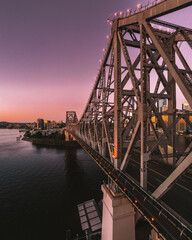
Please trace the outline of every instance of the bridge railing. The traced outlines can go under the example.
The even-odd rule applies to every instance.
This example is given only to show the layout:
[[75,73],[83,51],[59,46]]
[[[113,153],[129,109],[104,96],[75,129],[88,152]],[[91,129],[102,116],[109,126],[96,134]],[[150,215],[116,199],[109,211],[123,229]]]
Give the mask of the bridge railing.
[[[148,221],[155,230],[165,239],[170,239],[179,240],[173,236],[169,229],[163,224],[158,221],[158,219],[154,219],[154,215],[152,213],[150,209],[146,209],[145,203],[149,204],[151,208],[155,208],[158,212],[159,216],[161,215],[174,226],[180,232],[180,236],[184,235],[188,237],[192,238],[192,226],[184,219],[176,213],[169,207],[161,201],[157,200],[152,196],[150,192],[148,192],[141,187],[134,179],[120,170],[119,169],[115,169],[113,164],[106,158],[101,155],[97,151],[93,149],[73,132],[69,131],[96,162],[108,176],[119,188],[126,197],[133,205]],[[135,192],[141,196],[143,200],[136,202]]]
[[126,11],[122,11],[118,13],[114,13],[114,15],[109,15],[111,16],[107,19],[110,21],[111,19],[111,21],[118,18],[122,18],[127,17],[129,16],[145,10],[151,8],[149,7],[153,7],[153,6],[158,4],[164,1],[168,1],[166,0],[152,0],[154,1],[149,1],[145,4],[137,4],[137,7],[134,9],[127,9]]

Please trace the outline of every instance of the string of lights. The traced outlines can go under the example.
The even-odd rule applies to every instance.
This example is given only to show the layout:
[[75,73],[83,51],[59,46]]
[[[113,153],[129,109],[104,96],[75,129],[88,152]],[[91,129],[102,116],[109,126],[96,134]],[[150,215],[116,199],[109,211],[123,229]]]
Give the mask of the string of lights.
[[116,12],[111,16],[107,19],[107,21],[111,26],[113,21],[113,20],[117,18],[121,18],[129,16],[142,11],[147,9],[155,5],[160,3],[161,2],[168,1],[166,0],[154,0],[152,1],[148,1],[147,4],[143,4],[143,5],[139,3],[139,5],[138,3],[135,9],[128,9],[125,11]]

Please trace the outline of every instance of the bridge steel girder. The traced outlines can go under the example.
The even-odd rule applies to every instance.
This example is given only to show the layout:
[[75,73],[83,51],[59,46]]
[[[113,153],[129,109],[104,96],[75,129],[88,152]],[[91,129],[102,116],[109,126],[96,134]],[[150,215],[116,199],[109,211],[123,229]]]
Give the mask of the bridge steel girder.
[[[174,155],[176,151],[175,144],[175,125],[170,122],[177,122],[173,119],[175,116],[175,90],[173,91],[176,79],[173,76],[172,70],[174,64],[170,57],[176,52],[181,60],[185,69],[181,71],[185,74],[191,70],[184,57],[176,45],[175,37],[179,34],[180,29],[185,29],[182,27],[171,25],[175,30],[172,34],[159,30],[153,29],[145,20],[136,25],[120,28],[118,26],[118,22],[116,19],[116,32],[113,31],[95,84],[87,105],[80,121],[80,131],[83,138],[92,143],[92,146],[101,153],[102,151],[114,162],[118,155],[118,160],[117,167],[125,171],[131,154],[135,146],[140,146],[141,164],[141,176],[143,168],[147,165],[147,161],[151,159],[151,150],[155,151],[156,148],[149,146],[148,140],[149,126],[152,125],[151,117],[155,117],[159,122],[163,131],[164,136],[159,137],[153,125],[151,128],[155,138],[153,142],[153,146],[157,146],[162,154],[164,161],[170,162],[167,146],[167,141],[173,148],[173,157],[172,164],[176,162]],[[163,118],[156,105],[158,100],[167,98],[169,102],[169,126],[165,125]],[[142,30],[140,37],[140,53],[132,63],[129,53],[129,48],[134,46],[134,42],[139,42],[133,32],[138,32],[139,26]],[[151,70],[155,71],[158,77],[154,91],[150,90],[150,74]],[[131,124],[132,117],[135,117],[141,124],[140,134],[135,139],[135,133],[134,129],[137,124]],[[160,50],[169,49],[171,45],[172,52],[164,58]],[[127,35],[131,36],[133,44],[129,44],[127,49]],[[180,77],[181,73],[177,68],[177,76],[180,80],[181,84],[186,85]],[[143,84],[148,84],[148,89],[145,90],[145,102],[143,101],[144,91]],[[168,71],[170,78],[165,78],[164,71]],[[143,47],[144,43],[142,39],[142,34],[145,34],[145,47]],[[145,153],[147,160],[143,164],[143,157]],[[186,91],[190,94],[189,88],[183,93],[186,97]],[[126,67],[122,66],[121,61],[126,63]],[[166,26],[171,24],[162,22]],[[158,63],[161,58],[163,63]],[[138,76],[138,71],[143,74]],[[140,69],[136,68],[140,63]],[[94,127],[89,130],[93,123]],[[143,51],[145,58],[143,62]],[[119,56],[122,50],[123,55]],[[144,77],[147,79],[143,82]]]
[[69,125],[76,125],[78,122],[77,116],[75,111],[67,111],[66,114],[66,124]]
[[[181,60],[185,69],[181,72],[185,74],[191,71],[189,66],[181,52],[176,45],[175,37],[180,34],[179,30],[185,28],[177,26],[158,20],[157,23],[169,26],[175,30],[172,34],[159,30],[154,29],[146,21],[142,21],[137,24],[127,26],[119,28],[119,20],[115,20],[116,27],[116,31],[113,31],[93,89],[84,112],[81,118],[79,130],[82,138],[91,143],[97,151],[106,155],[117,167],[125,171],[128,165],[130,157],[136,145],[140,150],[141,161],[140,165],[141,171],[141,185],[146,189],[147,173],[143,179],[143,173],[147,171],[147,161],[151,159],[151,154],[157,149],[159,149],[165,162],[171,164],[175,164],[177,159],[175,157],[176,150],[175,143],[175,128],[176,124],[175,99],[175,82],[179,78],[181,85],[185,85],[178,68],[173,64],[173,56],[170,62],[171,55],[174,56],[175,52]],[[164,122],[163,117],[156,106],[159,99],[168,99],[169,105],[168,115],[169,121],[168,127]],[[134,45],[138,40],[134,33],[140,33],[139,46],[140,51],[135,60],[132,60],[129,53],[129,48],[139,47]],[[155,117],[159,123],[163,131],[160,137],[157,133],[151,120],[151,117]],[[154,90],[150,89],[151,79],[151,70],[155,71],[158,77]],[[140,134],[133,130],[137,124],[130,120],[134,117],[140,124]],[[167,141],[173,148],[173,157],[170,159],[167,147]],[[149,128],[154,136],[153,147],[149,144],[148,140],[150,132]],[[127,34],[131,37],[133,44],[127,45]],[[172,52],[165,54],[164,49],[170,49],[171,46]],[[187,91],[190,96],[190,84],[188,88],[184,93],[185,97]],[[165,77],[164,71],[168,71],[169,78]],[[127,66],[122,66],[121,62],[125,62]],[[177,72],[176,80],[174,73]],[[173,67],[177,69],[172,72]],[[140,69],[136,68],[140,65]],[[160,58],[162,62],[159,63]],[[140,76],[138,74],[139,70]]]
[[124,195],[131,203],[135,208],[149,223],[158,234],[158,236],[165,240],[169,239],[171,240],[175,240],[179,239],[184,240],[189,240],[192,236],[192,232],[191,225],[187,222],[181,217],[161,202],[154,198],[150,193],[146,191],[134,180],[130,176],[115,168],[113,164],[107,159],[94,150],[80,138],[76,136],[73,132],[69,131],[69,133],[73,135],[77,141],[93,159],[98,165],[107,175],[110,180]]
[[146,30],[153,42],[163,59],[167,66],[173,78],[174,78],[183,94],[186,98],[191,108],[192,108],[192,90],[191,85],[189,89],[188,86],[184,83],[184,79],[182,79],[180,74],[179,73],[178,69],[174,63],[173,64],[163,48],[158,40],[151,29],[151,28],[146,21],[142,24],[144,25]]
[[149,80],[147,64],[147,55],[146,36],[146,32],[141,22],[140,24],[140,53],[141,58],[140,62],[141,69],[140,73],[141,79],[140,78],[141,86],[141,94],[140,92],[141,99],[141,103],[139,106],[139,119],[141,123],[141,132],[140,136],[141,140],[141,145],[140,164],[140,185],[145,189],[147,189],[147,163],[149,159],[148,148],[148,129],[147,118],[148,120],[147,111],[148,104],[147,100],[149,91]]
[[134,127],[134,132],[130,142],[128,146],[122,162],[120,169],[122,170],[126,169],[127,166],[129,162],[129,156],[134,144],[136,141],[137,137],[139,134],[141,122],[139,121],[138,120],[135,129]]
[[161,198],[170,188],[175,181],[179,178],[184,171],[192,165],[192,151],[179,165],[169,176],[153,193],[152,196],[157,199]]
[[[127,175],[133,157],[137,154],[139,160],[140,185],[144,192],[147,190],[147,177],[148,161],[156,159],[153,156],[157,151],[160,159],[167,164],[173,165],[175,169],[160,186],[156,189],[152,195],[153,199],[162,197],[173,184],[192,164],[192,144],[185,148],[184,154],[180,153],[176,145],[176,123],[187,114],[177,112],[176,107],[176,84],[178,86],[192,108],[192,73],[190,64],[187,61],[182,51],[178,46],[179,41],[186,42],[192,49],[192,29],[155,19],[157,17],[187,6],[192,5],[192,1],[186,0],[166,0],[158,3],[150,8],[127,17],[115,19],[113,21],[111,36],[93,88],[84,111],[79,121],[76,120],[72,123],[67,119],[67,128],[86,144],[90,146],[97,153],[101,155],[111,163],[106,165],[113,165],[114,170]],[[168,109],[163,112],[159,111],[158,104],[160,100],[168,100]],[[153,24],[168,28],[168,32],[154,26]],[[177,57],[183,65],[183,69],[177,65]],[[132,54],[132,49],[137,49],[136,55]],[[187,124],[191,124],[188,118]],[[156,125],[158,125],[159,131],[157,131]]]
[[[192,29],[187,28],[162,21],[153,18],[187,6],[192,5],[192,1],[184,0],[165,0],[146,10],[124,18],[120,18],[113,20],[111,36],[96,80],[84,111],[78,123],[72,124],[68,123],[68,129],[73,132],[96,151],[107,158],[116,168],[124,172],[128,171],[132,157],[136,152],[140,161],[139,165],[140,171],[140,184],[142,188],[147,189],[147,175],[148,161],[153,160],[153,154],[159,151],[161,160],[167,164],[173,165],[177,167],[169,177],[156,190],[153,194],[154,197],[159,198],[171,187],[174,182],[191,164],[191,143],[186,149],[184,154],[180,154],[176,146],[176,124],[182,117],[176,110],[176,86],[177,84],[192,108],[192,73],[190,64],[187,61],[181,49],[177,46],[179,41],[185,41],[192,49]],[[161,113],[158,106],[160,100],[168,100],[168,109]],[[154,27],[153,24],[160,26],[164,26],[172,31],[165,31],[160,28]],[[182,62],[183,69],[179,68],[177,62],[175,61],[176,57]],[[136,55],[132,55],[132,49],[137,49]],[[160,131],[157,131],[156,124],[158,124]]]
[[122,102],[121,104],[122,96],[121,77],[121,53],[120,42],[118,36],[118,29],[117,29],[114,34],[114,82],[114,164],[116,168],[120,168],[121,161],[122,155],[122,126],[121,128],[122,122]]

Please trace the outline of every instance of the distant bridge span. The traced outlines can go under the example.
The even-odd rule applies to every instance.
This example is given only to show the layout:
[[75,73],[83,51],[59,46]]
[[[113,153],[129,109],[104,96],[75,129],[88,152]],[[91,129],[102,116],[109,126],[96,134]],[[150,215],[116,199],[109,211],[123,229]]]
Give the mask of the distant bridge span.
[[[182,0],[163,0],[150,7],[141,8],[139,12],[125,17],[120,16],[113,19],[111,35],[97,78],[81,119],[78,121],[75,113],[67,115],[67,129],[78,141],[81,145],[118,186],[128,199],[149,222],[163,239],[192,239],[192,219],[190,224],[181,218],[177,217],[163,204],[158,201],[176,185],[174,185],[184,174],[189,173],[191,184],[188,188],[184,185],[181,186],[188,189],[186,193],[191,197],[192,187],[192,176],[190,170],[192,162],[192,142],[187,142],[184,152],[177,143],[176,128],[177,124],[181,119],[186,121],[187,126],[192,126],[192,112],[188,111],[180,112],[176,110],[176,86],[177,84],[192,109],[192,77],[191,62],[188,62],[183,50],[178,43],[185,42],[190,52],[192,48],[192,29],[159,20],[155,18],[185,8],[192,5],[192,1]],[[155,167],[149,168],[149,165],[157,159],[167,165],[171,165],[172,169],[160,183],[155,185],[155,189],[150,188],[152,173]],[[135,171],[135,175],[130,172],[132,161],[137,161],[138,167]],[[167,107],[162,110],[160,103],[167,101]],[[153,222],[150,214],[154,214],[157,220]],[[134,198],[139,198],[139,204],[134,203]],[[140,175],[137,180],[137,171]],[[151,210],[153,204],[156,208]],[[137,188],[137,193],[132,190]],[[188,208],[192,210],[190,204]],[[167,232],[165,227],[167,223]]]

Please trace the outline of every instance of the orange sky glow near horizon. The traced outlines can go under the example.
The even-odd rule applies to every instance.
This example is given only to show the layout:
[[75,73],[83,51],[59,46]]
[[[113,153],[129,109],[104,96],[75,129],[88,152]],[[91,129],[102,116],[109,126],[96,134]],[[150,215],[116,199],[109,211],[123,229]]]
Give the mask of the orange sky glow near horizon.
[[[0,2],[0,30],[1,34],[0,49],[1,54],[0,59],[0,77],[1,81],[0,90],[0,121],[15,122],[33,122],[40,118],[46,120],[65,121],[66,111],[76,111],[79,119],[83,112],[87,102],[96,78],[100,64],[99,60],[103,58],[103,49],[106,48],[108,39],[105,36],[110,35],[111,25],[107,22],[107,18],[112,14],[128,9],[134,9],[139,3],[132,0],[129,1],[125,0],[103,0],[94,1],[82,0],[81,2],[76,0],[72,1],[48,0],[31,1],[27,2],[24,0],[15,1],[12,0]],[[192,6],[174,13],[170,14],[161,18],[166,21],[187,27],[192,29],[191,14]],[[181,108],[181,104],[185,99],[179,90],[177,96],[177,108]],[[184,52],[189,65],[192,66],[191,51],[186,48]],[[140,5],[148,2],[141,0]],[[181,44],[181,48],[185,48],[185,44]]]

